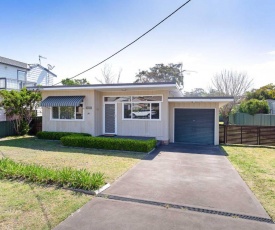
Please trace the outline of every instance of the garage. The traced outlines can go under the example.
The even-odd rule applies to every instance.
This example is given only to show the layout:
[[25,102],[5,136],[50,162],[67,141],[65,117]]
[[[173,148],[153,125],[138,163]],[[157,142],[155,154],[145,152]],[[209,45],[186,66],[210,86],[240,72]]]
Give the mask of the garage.
[[214,144],[215,122],[215,109],[189,109],[175,108],[174,113],[174,138],[175,142],[179,142],[189,144],[203,144],[212,145]]

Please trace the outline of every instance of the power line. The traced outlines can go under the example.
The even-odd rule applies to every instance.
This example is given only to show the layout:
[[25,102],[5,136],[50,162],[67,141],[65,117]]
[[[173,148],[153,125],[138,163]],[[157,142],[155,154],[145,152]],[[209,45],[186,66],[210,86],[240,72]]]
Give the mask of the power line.
[[[150,29],[144,33],[136,39],[116,52],[110,56],[93,66],[72,77],[67,79],[72,79],[81,75],[87,72],[103,63],[116,55],[136,42],[150,32],[158,26],[165,21],[174,14],[190,2],[192,0],[188,0],[174,11],[158,23]],[[53,84],[56,85],[62,82],[57,82],[59,83]]]

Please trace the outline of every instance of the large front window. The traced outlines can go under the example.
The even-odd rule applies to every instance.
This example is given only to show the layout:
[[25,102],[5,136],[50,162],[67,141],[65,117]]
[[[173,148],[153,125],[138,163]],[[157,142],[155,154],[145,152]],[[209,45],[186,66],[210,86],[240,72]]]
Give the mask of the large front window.
[[81,103],[81,105],[76,107],[72,106],[53,107],[52,108],[52,119],[70,120],[82,120],[83,118],[83,106]]
[[124,103],[123,104],[123,118],[125,119],[140,120],[140,119],[159,120],[160,118],[160,103],[162,100],[162,96],[133,96],[130,98],[130,102]]

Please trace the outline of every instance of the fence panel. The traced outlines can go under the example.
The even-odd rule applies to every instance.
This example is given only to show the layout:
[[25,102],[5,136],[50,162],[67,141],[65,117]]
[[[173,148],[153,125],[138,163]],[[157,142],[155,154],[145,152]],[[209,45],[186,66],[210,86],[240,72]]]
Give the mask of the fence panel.
[[37,133],[37,132],[42,131],[42,117],[35,117],[30,124],[30,129],[29,134],[34,135],[38,134]]
[[229,118],[230,124],[235,125],[251,125],[258,126],[275,126],[275,114],[256,114],[253,116],[249,114],[243,113],[235,113],[237,114],[230,115]]
[[0,138],[3,137],[16,135],[16,131],[15,131],[13,122],[11,121],[0,121]]
[[[8,136],[12,136],[16,135],[16,132],[14,126],[13,121],[0,121],[0,138]],[[30,124],[30,129],[29,134],[32,135],[36,135],[37,132],[42,131],[42,117],[35,117]]]
[[229,125],[220,125],[220,143],[231,144],[237,144],[258,145],[266,145],[275,146],[275,126],[251,126]]

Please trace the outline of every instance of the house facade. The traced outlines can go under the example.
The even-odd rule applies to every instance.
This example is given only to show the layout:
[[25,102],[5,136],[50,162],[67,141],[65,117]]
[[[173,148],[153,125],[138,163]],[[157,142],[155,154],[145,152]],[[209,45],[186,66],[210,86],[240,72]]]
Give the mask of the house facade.
[[[219,144],[219,108],[234,99],[230,98],[189,98],[183,97],[176,83],[165,83],[144,83],[93,85],[39,87],[42,94],[42,100],[41,105],[43,109],[43,131],[52,131],[75,132],[89,133],[94,136],[106,135],[139,136],[153,137],[165,143],[174,142],[180,142],[194,144]],[[38,87],[29,87],[28,90],[34,90]]]
[[[53,85],[53,79],[57,76],[49,70],[45,68],[39,64],[34,64],[30,65],[26,63],[10,59],[4,57],[0,57],[0,90],[19,90],[24,87],[40,85],[45,86],[49,86]],[[0,121],[5,121],[6,119],[5,111],[0,107]]]

